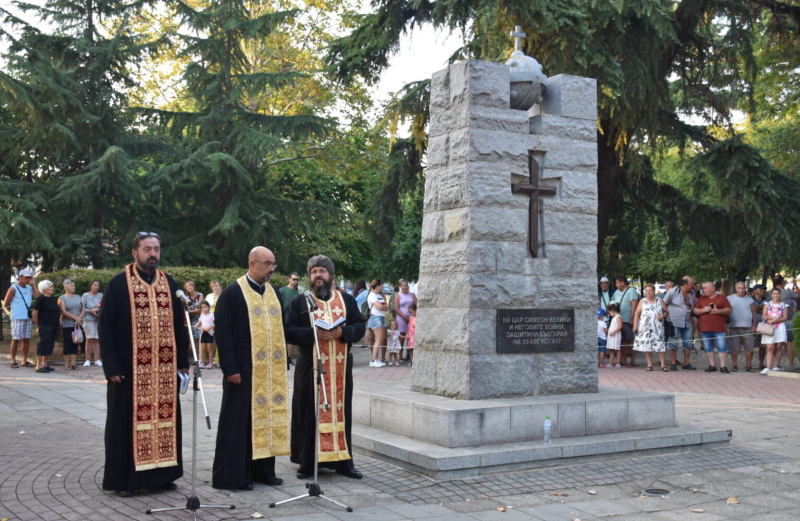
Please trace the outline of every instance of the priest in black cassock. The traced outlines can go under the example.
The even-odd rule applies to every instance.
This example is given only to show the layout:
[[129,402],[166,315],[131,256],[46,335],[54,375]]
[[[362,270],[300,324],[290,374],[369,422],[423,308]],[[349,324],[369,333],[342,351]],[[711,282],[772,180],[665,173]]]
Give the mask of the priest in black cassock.
[[[317,308],[310,319],[305,295],[296,296],[289,305],[285,324],[287,343],[299,345],[299,355],[295,367],[291,433],[291,461],[300,465],[297,474],[297,479],[306,479],[313,476],[315,443],[319,443],[319,468],[328,468],[353,479],[360,479],[363,475],[353,465],[351,435],[352,430],[353,358],[351,352],[352,343],[364,336],[366,323],[353,297],[346,293],[333,289],[334,265],[328,257],[319,255],[310,259],[307,266],[311,291]],[[316,327],[324,372],[324,381],[330,408],[319,407],[320,431],[318,439],[315,418],[315,409],[323,400],[323,393],[315,392],[314,369],[317,359],[314,344],[314,332],[310,321],[320,320],[324,325]]]
[[212,487],[220,489],[253,490],[253,481],[275,486],[284,482],[275,475],[275,456],[289,455],[289,422],[287,354],[283,323],[283,306],[280,291],[268,282],[276,267],[274,253],[266,248],[258,246],[251,251],[248,260],[248,272],[222,291],[215,308],[215,332],[221,368],[224,374],[222,398],[212,475]]
[[105,431],[105,464],[102,489],[115,491],[120,497],[130,497],[138,489],[176,489],[174,481],[183,475],[181,421],[177,371],[188,373],[188,338],[181,301],[175,296],[178,286],[172,278],[157,269],[160,259],[160,241],[156,233],[140,232],[134,237],[132,254],[135,262],[125,267],[124,272],[113,277],[104,292],[99,323],[100,347],[104,373],[107,379],[107,419]]

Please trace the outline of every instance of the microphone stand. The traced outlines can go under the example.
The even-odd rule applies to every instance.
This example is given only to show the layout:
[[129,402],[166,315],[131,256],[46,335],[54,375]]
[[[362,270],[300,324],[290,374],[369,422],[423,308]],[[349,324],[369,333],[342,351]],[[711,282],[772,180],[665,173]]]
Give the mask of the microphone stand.
[[202,504],[197,496],[196,484],[197,440],[197,402],[198,392],[202,400],[207,427],[211,430],[211,423],[203,389],[201,372],[199,366],[200,362],[197,353],[189,315],[187,303],[181,298],[184,309],[185,321],[188,331],[192,352],[194,357],[193,368],[193,387],[192,428],[192,464],[191,495],[187,500],[186,505],[181,507],[171,507],[155,509],[147,509],[144,513],[149,514],[178,510],[188,510],[192,512],[196,521],[197,521],[197,509],[235,509],[235,505],[208,505]]
[[323,368],[320,348],[316,330],[315,320],[312,311],[318,308],[311,295],[305,295],[306,305],[312,330],[314,334],[314,344],[316,355],[316,364],[314,368],[315,377],[312,386],[314,397],[315,423],[314,466],[313,482],[306,483],[307,493],[302,495],[269,504],[270,508],[286,503],[309,497],[318,497],[345,509],[349,512],[353,512],[353,508],[325,495],[318,483],[318,466],[320,429],[319,408],[319,390],[322,391],[324,409],[328,411],[330,407],[324,382],[324,376],[326,372]]

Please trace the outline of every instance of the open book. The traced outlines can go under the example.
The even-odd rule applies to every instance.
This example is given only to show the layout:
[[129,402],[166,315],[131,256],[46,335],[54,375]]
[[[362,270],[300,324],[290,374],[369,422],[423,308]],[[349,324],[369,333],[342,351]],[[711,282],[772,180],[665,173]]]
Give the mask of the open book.
[[345,322],[345,317],[341,317],[333,323],[329,323],[324,320],[319,318],[314,321],[316,326],[326,330],[331,330],[337,327]]

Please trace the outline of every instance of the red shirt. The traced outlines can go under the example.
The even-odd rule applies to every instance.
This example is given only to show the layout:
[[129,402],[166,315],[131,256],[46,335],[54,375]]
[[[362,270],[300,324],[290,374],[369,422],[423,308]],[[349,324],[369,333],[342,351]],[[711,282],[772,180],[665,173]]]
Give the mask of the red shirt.
[[[726,315],[718,314],[705,313],[698,316],[699,322],[699,330],[702,332],[713,332],[726,333]],[[720,309],[731,308],[730,304],[727,298],[721,295],[717,295],[710,297],[701,296],[696,299],[695,309],[701,309],[713,303],[716,309]]]

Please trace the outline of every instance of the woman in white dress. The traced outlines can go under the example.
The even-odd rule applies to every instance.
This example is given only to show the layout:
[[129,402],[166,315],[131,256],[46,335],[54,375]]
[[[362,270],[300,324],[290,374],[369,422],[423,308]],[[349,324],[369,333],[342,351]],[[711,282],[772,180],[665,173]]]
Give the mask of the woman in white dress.
[[770,303],[765,303],[762,308],[762,314],[765,322],[774,326],[774,331],[773,335],[762,335],[761,343],[765,345],[767,350],[765,368],[760,374],[766,375],[771,371],[780,370],[778,366],[782,355],[781,350],[781,344],[787,341],[787,335],[786,328],[784,323],[788,320],[788,307],[781,300],[781,290],[777,288],[772,290],[772,299]]
[[655,296],[655,285],[647,284],[644,291],[644,297],[639,303],[635,312],[633,330],[636,335],[634,343],[634,350],[644,352],[647,360],[646,371],[653,371],[653,352],[658,353],[662,371],[666,372],[670,371],[665,362],[665,351],[664,332],[662,320],[667,316],[667,307],[663,300]]

